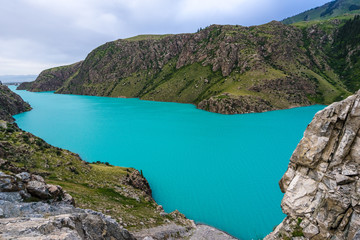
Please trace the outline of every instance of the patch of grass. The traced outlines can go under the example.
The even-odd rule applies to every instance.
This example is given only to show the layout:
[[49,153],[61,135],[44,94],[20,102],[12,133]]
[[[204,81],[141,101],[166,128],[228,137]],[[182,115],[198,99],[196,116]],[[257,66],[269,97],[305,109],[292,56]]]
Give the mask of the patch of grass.
[[300,227],[300,225],[302,221],[302,219],[300,218],[298,218],[296,224],[296,225],[292,233],[292,237],[302,237],[304,236],[302,227]]
[[135,41],[152,40],[159,40],[164,38],[168,36],[171,36],[171,34],[158,35],[154,34],[149,34],[147,35],[138,35],[133,37],[127,38],[124,40],[131,41]]

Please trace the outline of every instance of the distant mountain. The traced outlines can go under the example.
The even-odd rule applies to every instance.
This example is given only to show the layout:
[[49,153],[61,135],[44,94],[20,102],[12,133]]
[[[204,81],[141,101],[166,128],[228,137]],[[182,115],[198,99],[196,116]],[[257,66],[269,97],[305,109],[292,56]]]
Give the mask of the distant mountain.
[[303,21],[322,20],[331,18],[336,17],[347,14],[347,15],[360,14],[360,0],[337,0],[328,3],[324,5],[304,12],[299,14],[292,17],[287,18],[282,21],[285,24],[290,24]]
[[10,83],[27,82],[34,81],[36,79],[37,75],[0,75],[0,81],[4,83]]
[[306,22],[302,27],[287,25],[274,21],[264,25],[248,27],[224,25],[213,25],[192,34],[181,34],[162,36],[140,36],[129,39],[122,39],[107,43],[93,50],[82,63],[46,70],[41,73],[35,82],[20,85],[18,89],[27,89],[31,91],[56,91],[56,93],[119,97],[126,97],[169,102],[193,103],[200,109],[218,113],[231,114],[266,111],[315,104],[328,104],[346,97],[360,88],[360,79],[356,79],[360,45],[356,40],[360,30],[353,26],[360,25],[360,19],[349,20],[324,20],[320,22]]

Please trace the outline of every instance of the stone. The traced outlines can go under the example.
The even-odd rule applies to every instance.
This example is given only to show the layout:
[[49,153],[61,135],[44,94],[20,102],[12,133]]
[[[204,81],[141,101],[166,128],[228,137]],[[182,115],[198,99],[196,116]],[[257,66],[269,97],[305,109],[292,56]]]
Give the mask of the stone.
[[[123,228],[113,219],[98,212],[76,208],[72,205],[68,203],[73,201],[71,196],[63,191],[61,187],[45,183],[42,178],[34,177],[26,185],[27,189],[15,192],[0,192],[0,239],[8,240],[13,239],[50,239],[67,240],[78,239],[111,240],[115,239],[120,240],[135,240],[132,234]],[[27,190],[37,196],[41,196],[49,194],[51,197],[64,195],[65,201],[59,199],[51,201],[41,202],[23,202],[23,197],[24,193],[20,193]],[[25,181],[29,180],[28,174],[23,173],[18,178],[12,175],[0,174],[2,178],[17,180],[24,186],[25,182],[21,182],[21,178]]]
[[0,192],[13,192],[22,190],[24,187],[22,183],[18,181],[17,180],[14,176],[10,176],[3,173],[2,174],[0,177]]
[[312,121],[308,126],[301,140],[290,159],[290,163],[287,171],[279,182],[280,188],[285,193],[281,205],[282,209],[287,216],[283,221],[266,239],[280,240],[282,235],[290,237],[296,226],[296,221],[300,218],[304,224],[300,224],[304,235],[303,239],[350,240],[358,238],[360,226],[360,185],[358,168],[360,168],[360,91],[340,102],[332,104],[316,114]]
[[319,228],[314,224],[310,223],[308,226],[303,229],[303,233],[306,238],[310,238],[313,237],[319,233]]
[[43,178],[44,177],[42,177],[38,175],[32,174],[31,176],[31,180],[41,182],[45,183],[43,182],[45,182]]
[[355,164],[350,164],[352,165],[344,165],[342,169],[342,175],[349,176],[355,176],[359,175],[357,168]]
[[49,199],[51,196],[47,187],[44,181],[40,181],[32,180],[27,183],[26,186],[27,191],[32,195],[33,195],[41,199]]
[[30,181],[31,179],[31,174],[27,172],[21,172],[21,173],[14,175],[17,177],[21,179],[21,181],[26,182]]
[[349,177],[344,175],[338,174],[336,174],[335,177],[337,185],[343,185],[348,184],[355,181],[355,179]]

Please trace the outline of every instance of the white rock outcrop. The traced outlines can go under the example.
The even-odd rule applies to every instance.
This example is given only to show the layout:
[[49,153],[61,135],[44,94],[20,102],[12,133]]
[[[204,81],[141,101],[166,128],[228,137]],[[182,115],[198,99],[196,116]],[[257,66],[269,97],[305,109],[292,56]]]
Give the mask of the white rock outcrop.
[[360,239],[360,183],[359,179],[360,163],[360,92],[340,102],[335,103],[318,112],[307,128],[302,139],[292,155],[288,169],[279,183],[281,189],[285,194],[281,204],[282,210],[287,216],[279,226],[264,239],[326,239],[341,240]]

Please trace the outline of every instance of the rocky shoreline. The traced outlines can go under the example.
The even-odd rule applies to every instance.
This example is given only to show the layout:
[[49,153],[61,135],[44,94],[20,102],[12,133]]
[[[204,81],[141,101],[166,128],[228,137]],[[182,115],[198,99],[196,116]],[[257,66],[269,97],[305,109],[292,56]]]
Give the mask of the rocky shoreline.
[[76,208],[74,199],[58,185],[47,184],[41,176],[26,172],[22,172],[18,174],[6,173],[0,171],[0,238],[5,240],[9,239],[101,239],[138,240],[171,239],[183,239],[185,238],[194,240],[201,239],[228,240],[232,240],[236,239],[226,233],[209,226],[200,224],[196,225],[192,220],[190,226],[185,217],[177,211],[170,214],[184,219],[184,225],[180,225],[172,223],[166,224],[160,226],[131,233],[118,224],[116,220],[99,212],[87,209]]
[[[16,125],[1,120],[0,129],[0,239],[7,239],[140,239],[192,239],[236,239],[212,227],[199,226],[179,212],[165,213],[162,206],[157,205],[151,196],[151,189],[146,179],[136,169],[126,169],[103,163],[90,164],[81,160],[79,156],[68,151],[53,147],[31,134],[20,130]],[[64,188],[75,194],[74,199]],[[95,203],[87,204],[89,197]],[[100,195],[88,195],[100,191]],[[82,191],[76,191],[78,187]],[[128,232],[125,228],[130,228]]]
[[266,240],[285,239],[330,239],[343,240],[360,239],[360,193],[359,189],[360,183],[359,177],[360,169],[360,92],[340,102],[335,103],[318,112],[307,128],[302,139],[292,155],[288,169],[279,183],[281,189],[285,194],[281,204],[282,210],[287,216],[281,224],[277,226],[275,230],[265,238]]

